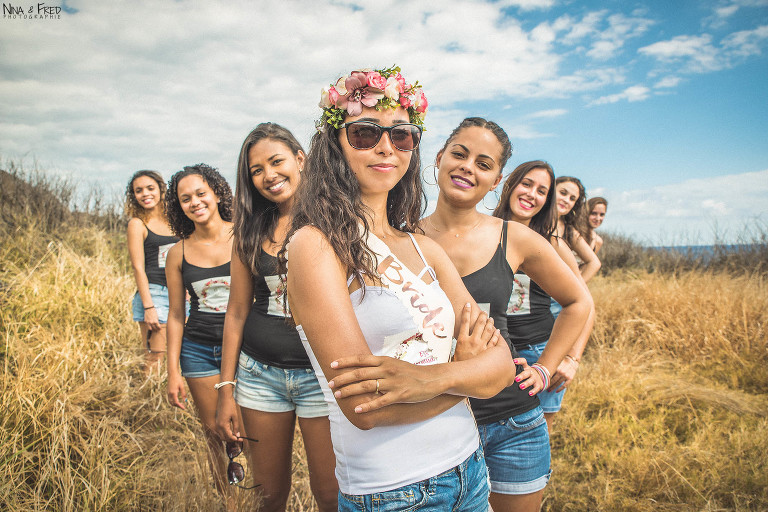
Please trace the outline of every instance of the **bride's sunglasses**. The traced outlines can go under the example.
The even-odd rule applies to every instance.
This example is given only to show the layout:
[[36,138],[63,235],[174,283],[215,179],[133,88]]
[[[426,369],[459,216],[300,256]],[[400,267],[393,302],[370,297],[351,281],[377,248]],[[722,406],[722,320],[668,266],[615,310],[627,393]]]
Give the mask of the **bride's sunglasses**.
[[376,146],[381,138],[384,132],[388,132],[392,145],[397,149],[401,151],[414,151],[419,145],[422,133],[422,129],[420,126],[408,123],[396,124],[388,127],[384,127],[369,121],[355,121],[342,125],[346,130],[348,143],[354,148],[360,150],[370,149]]

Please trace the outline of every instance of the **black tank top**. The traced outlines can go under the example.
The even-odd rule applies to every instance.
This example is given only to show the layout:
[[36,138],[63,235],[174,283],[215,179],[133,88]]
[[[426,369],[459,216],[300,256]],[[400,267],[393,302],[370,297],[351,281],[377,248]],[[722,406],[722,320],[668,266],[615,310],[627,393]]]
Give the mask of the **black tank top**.
[[222,344],[225,315],[228,303],[230,286],[230,262],[212,268],[198,267],[187,262],[183,255],[182,264],[182,274],[184,285],[190,296],[190,313],[184,328],[184,337],[192,341],[200,344],[217,346]]
[[[482,268],[462,278],[467,289],[478,304],[490,304],[490,314],[510,348],[514,357],[518,355],[512,344],[506,328],[506,309],[514,284],[514,271],[510,268],[506,258],[507,238],[507,220],[503,226],[500,243],[490,262]],[[518,383],[514,383],[489,400],[470,398],[471,406],[478,424],[488,424],[526,412],[539,405],[539,398],[529,396],[527,390],[520,390]],[[515,371],[516,375],[522,371],[522,366],[517,365]]]
[[550,296],[523,272],[519,272],[515,277],[514,289],[509,301],[506,312],[507,318],[506,322],[509,333],[514,345],[518,348],[545,342],[549,339],[555,320],[550,310]]
[[244,326],[242,350],[251,357],[263,363],[282,368],[312,368],[311,364],[296,329],[288,321],[287,309],[285,309],[285,282],[278,273],[278,262],[277,258],[260,249],[259,262],[260,274],[254,277],[254,301]]
[[175,236],[159,235],[150,230],[146,223],[144,225],[148,232],[143,244],[145,260],[145,271],[149,283],[158,284],[163,286],[167,286],[165,271],[165,265],[168,251],[180,239]]

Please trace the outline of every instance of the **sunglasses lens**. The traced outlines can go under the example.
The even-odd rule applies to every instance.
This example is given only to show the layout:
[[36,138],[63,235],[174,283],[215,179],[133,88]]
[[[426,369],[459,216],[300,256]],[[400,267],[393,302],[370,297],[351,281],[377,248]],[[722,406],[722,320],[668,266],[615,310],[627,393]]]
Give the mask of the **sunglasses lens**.
[[237,462],[231,461],[228,466],[227,472],[228,480],[230,484],[234,484],[238,483],[243,480],[245,476],[245,472],[243,466]]
[[382,136],[382,129],[378,126],[374,124],[365,122],[359,122],[357,123],[353,123],[347,126],[347,135],[349,144],[356,149],[369,149],[374,147]]
[[242,443],[238,441],[236,442],[226,442],[226,451],[227,455],[230,459],[234,458],[238,456],[242,453]]
[[420,141],[421,132],[416,125],[400,125],[393,128],[390,133],[392,144],[398,149],[402,151],[411,151],[417,148]]

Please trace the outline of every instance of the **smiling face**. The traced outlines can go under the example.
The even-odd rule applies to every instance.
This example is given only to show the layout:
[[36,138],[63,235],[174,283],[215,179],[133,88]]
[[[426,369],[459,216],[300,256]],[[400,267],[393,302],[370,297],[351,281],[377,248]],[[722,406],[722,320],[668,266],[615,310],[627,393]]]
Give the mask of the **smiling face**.
[[146,210],[150,210],[157,206],[162,198],[160,189],[158,184],[155,180],[148,176],[140,176],[133,181],[132,186],[134,196],[139,205]]
[[494,134],[486,128],[471,126],[461,130],[448,142],[445,149],[438,154],[436,161],[439,170],[438,181],[441,195],[451,202],[460,202],[472,207],[479,203],[488,192],[495,189],[501,181],[501,170],[499,164],[503,147]]
[[546,203],[549,190],[552,184],[549,172],[543,168],[535,168],[528,172],[518,185],[513,190],[509,199],[509,205],[512,215],[512,219],[522,223],[528,225],[533,217],[538,214]]
[[251,181],[258,192],[266,199],[280,205],[285,204],[289,207],[300,180],[300,171],[304,164],[305,156],[301,150],[295,155],[285,143],[273,139],[265,138],[251,146],[248,152],[248,169]]
[[590,226],[594,229],[598,228],[602,223],[606,214],[606,205],[598,202],[590,212],[588,218]]
[[556,187],[556,202],[558,214],[560,216],[567,215],[573,208],[580,195],[579,187],[576,183],[568,181],[560,182]]
[[[399,150],[394,147],[388,133],[384,133],[374,147],[367,149],[356,149],[351,146],[347,138],[347,128],[340,128],[338,134],[339,141],[344,157],[358,180],[363,197],[389,193],[407,172],[413,152]],[[396,124],[409,123],[408,113],[401,107],[394,109],[385,108],[379,111],[371,107],[365,107],[359,116],[347,116],[345,123],[357,121],[369,121],[384,127],[388,127]]]
[[196,224],[205,223],[219,215],[218,208],[219,199],[205,180],[199,174],[191,174],[182,178],[178,181],[177,188],[177,194],[181,208],[185,215]]

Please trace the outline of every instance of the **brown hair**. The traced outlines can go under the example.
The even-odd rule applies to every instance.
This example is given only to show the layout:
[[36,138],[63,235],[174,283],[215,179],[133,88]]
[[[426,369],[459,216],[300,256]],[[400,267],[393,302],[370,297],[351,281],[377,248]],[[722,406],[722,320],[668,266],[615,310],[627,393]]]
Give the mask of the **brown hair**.
[[577,233],[586,239],[587,226],[587,222],[585,206],[586,201],[585,194],[585,188],[579,179],[571,176],[562,176],[557,178],[555,184],[570,182],[576,184],[579,190],[579,196],[570,212],[563,217],[563,221],[565,226],[564,237],[567,243],[571,246],[575,243]]
[[[587,218],[598,204],[604,204],[607,212],[607,207],[608,203],[606,199],[602,197],[596,196],[597,197],[590,198],[587,202],[587,207],[586,212]],[[591,225],[587,219],[586,226],[587,232],[585,238],[588,244],[592,244],[594,229]]]
[[535,214],[529,223],[529,227],[544,237],[548,240],[554,231],[556,224],[556,211],[554,197],[555,176],[551,165],[541,159],[522,163],[508,176],[504,184],[497,207],[493,212],[493,216],[507,220],[512,220],[512,213],[509,203],[512,192],[532,170],[539,168],[546,170],[550,178],[550,185],[545,203],[539,212]]

